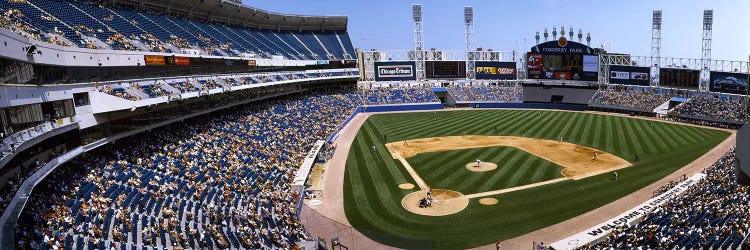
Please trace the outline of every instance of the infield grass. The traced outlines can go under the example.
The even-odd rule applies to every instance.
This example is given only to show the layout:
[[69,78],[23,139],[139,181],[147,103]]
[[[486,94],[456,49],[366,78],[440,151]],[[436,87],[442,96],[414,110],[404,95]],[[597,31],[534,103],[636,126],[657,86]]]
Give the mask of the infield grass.
[[[606,204],[635,191],[681,168],[705,153],[729,136],[729,132],[624,117],[570,112],[525,110],[469,110],[461,111],[437,112],[437,117],[433,112],[380,114],[371,116],[355,137],[347,161],[344,185],[344,203],[347,218],[353,226],[376,241],[401,248],[435,248],[450,249],[475,247],[518,236],[571,218]],[[634,166],[619,170],[619,181],[611,181],[611,174],[607,173],[575,181],[570,180],[528,189],[492,196],[500,201],[497,205],[485,206],[472,199],[467,208],[460,212],[446,216],[436,217],[413,214],[404,209],[400,204],[402,197],[415,190],[403,190],[397,187],[402,183],[415,183],[398,161],[393,160],[383,143],[412,138],[420,138],[459,135],[465,133],[479,135],[507,135],[556,140],[562,135],[565,141],[606,151],[632,162]],[[447,181],[439,184],[455,190],[465,178],[453,178],[453,185]],[[378,150],[374,153],[370,151],[373,144]],[[439,165],[447,161],[428,163]],[[637,153],[640,161],[634,161]],[[426,172],[422,178],[430,176]]]
[[[417,172],[422,179],[432,188],[453,190],[466,194],[470,194],[490,191],[525,185],[557,178],[564,177],[561,173],[563,167],[516,148],[504,146],[498,146],[437,152],[423,153],[407,159],[409,163]],[[494,170],[485,172],[476,172],[466,169],[465,164],[477,161],[476,159],[497,164],[498,168]]]

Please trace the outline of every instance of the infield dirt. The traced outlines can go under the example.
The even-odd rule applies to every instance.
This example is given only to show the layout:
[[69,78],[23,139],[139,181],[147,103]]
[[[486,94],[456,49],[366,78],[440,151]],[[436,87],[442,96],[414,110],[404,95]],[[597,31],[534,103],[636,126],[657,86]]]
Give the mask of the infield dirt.
[[[514,147],[564,167],[562,173],[566,178],[577,179],[631,166],[631,163],[615,155],[599,150],[563,141],[511,136],[492,136],[468,135],[466,136],[453,136],[413,139],[406,142],[401,141],[385,144],[394,159],[398,159],[398,155],[404,158],[409,158],[421,153],[446,151],[484,147],[501,146]],[[596,159],[593,158],[596,152]]]

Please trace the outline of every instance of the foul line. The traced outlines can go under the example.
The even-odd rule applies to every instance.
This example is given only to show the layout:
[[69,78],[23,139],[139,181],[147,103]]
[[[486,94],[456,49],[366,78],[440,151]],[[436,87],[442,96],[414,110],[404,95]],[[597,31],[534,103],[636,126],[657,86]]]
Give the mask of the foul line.
[[564,178],[559,178],[541,182],[534,183],[526,185],[513,187],[504,189],[491,191],[472,194],[464,195],[465,198],[478,198],[486,196],[490,196],[500,194],[521,190],[535,187],[550,184],[567,180],[570,179],[566,177],[562,177]]
[[394,149],[394,151],[398,159],[402,164],[410,175],[415,181],[420,188],[420,189],[424,191],[429,189],[429,187],[424,181],[416,172],[406,160],[401,156],[399,152]]
[[595,186],[601,185],[606,183],[613,182],[610,180],[604,180],[597,182],[580,187],[581,190],[585,190]]

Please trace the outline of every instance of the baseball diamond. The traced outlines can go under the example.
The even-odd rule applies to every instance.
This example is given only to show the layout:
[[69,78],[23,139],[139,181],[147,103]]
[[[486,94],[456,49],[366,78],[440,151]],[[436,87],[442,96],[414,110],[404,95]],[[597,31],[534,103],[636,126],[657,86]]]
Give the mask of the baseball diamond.
[[[359,230],[407,238],[433,240],[435,248],[466,248],[489,244],[498,237],[507,239],[563,221],[613,201],[671,173],[702,155],[729,136],[728,132],[704,128],[616,116],[578,112],[522,110],[464,110],[440,112],[437,117],[431,112],[372,114],[356,135],[347,159],[344,186],[344,207],[348,221]],[[426,212],[434,207],[418,208],[418,200],[428,188],[457,192],[451,201],[469,200],[449,212],[443,211],[440,204],[433,205],[439,216]],[[469,172],[465,165],[476,159],[497,164],[497,169],[485,172]],[[598,168],[565,174],[570,167],[608,161],[608,155],[613,162]],[[397,247],[409,247],[386,237],[372,236],[372,240]],[[417,183],[416,189],[407,190],[399,188],[400,183]],[[613,182],[611,171],[616,169],[620,176]],[[404,159],[415,174],[411,174],[399,158]],[[378,152],[373,155],[369,150],[373,144]],[[592,152],[599,152],[599,159],[594,161]],[[410,196],[413,204],[401,204]],[[508,192],[492,192],[511,188]],[[569,162],[558,159],[568,157]],[[555,149],[564,145],[570,148]],[[384,133],[389,140],[383,141]]]

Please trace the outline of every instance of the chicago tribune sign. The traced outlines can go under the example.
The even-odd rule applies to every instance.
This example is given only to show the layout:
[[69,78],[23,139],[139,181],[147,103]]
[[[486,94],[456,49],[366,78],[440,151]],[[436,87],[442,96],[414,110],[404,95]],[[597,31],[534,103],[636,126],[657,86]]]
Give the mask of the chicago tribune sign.
[[375,81],[401,81],[416,80],[415,63],[412,61],[393,61],[389,62],[374,62],[375,76]]
[[413,69],[409,66],[381,66],[377,69],[381,77],[406,77],[413,76]]

